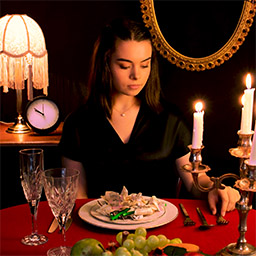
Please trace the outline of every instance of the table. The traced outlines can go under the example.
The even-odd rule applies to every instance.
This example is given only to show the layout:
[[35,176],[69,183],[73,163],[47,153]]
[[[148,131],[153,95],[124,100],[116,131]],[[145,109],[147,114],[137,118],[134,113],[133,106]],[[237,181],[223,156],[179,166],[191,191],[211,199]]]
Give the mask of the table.
[[56,130],[49,134],[43,136],[34,132],[33,131],[28,133],[22,134],[17,134],[7,133],[6,130],[8,127],[12,125],[12,123],[6,123],[0,122],[0,145],[3,146],[57,146],[60,140],[62,132],[63,125],[62,121],[59,126]]
[[[148,235],[155,234],[164,234],[170,239],[178,237],[182,239],[183,242],[197,244],[204,253],[213,255],[230,243],[236,242],[239,236],[238,227],[239,219],[237,210],[227,213],[226,218],[231,222],[227,225],[221,226],[217,226],[209,230],[201,231],[197,228],[201,223],[196,211],[196,207],[200,207],[206,218],[209,223],[215,223],[216,217],[209,212],[206,201],[200,200],[178,199],[165,199],[178,207],[179,213],[177,218],[168,224],[154,229],[148,229]],[[4,209],[0,211],[1,222],[0,245],[0,255],[46,255],[47,249],[58,246],[62,243],[61,235],[56,231],[51,234],[46,233],[53,216],[46,201],[39,203],[38,216],[38,232],[47,235],[49,239],[47,243],[36,247],[27,246],[20,243],[20,239],[31,232],[31,222],[28,204],[20,205]],[[120,231],[114,230],[110,230],[93,226],[80,219],[78,212],[79,208],[92,199],[77,199],[74,214],[74,219],[72,224],[66,234],[66,244],[72,246],[79,240],[86,238],[95,238],[102,242],[105,247],[109,241],[115,241],[115,236]],[[247,242],[256,246],[256,210],[251,210],[248,215],[248,229],[246,236]],[[184,218],[178,205],[179,203],[183,203],[191,217],[197,222],[195,226],[184,227],[183,222]]]

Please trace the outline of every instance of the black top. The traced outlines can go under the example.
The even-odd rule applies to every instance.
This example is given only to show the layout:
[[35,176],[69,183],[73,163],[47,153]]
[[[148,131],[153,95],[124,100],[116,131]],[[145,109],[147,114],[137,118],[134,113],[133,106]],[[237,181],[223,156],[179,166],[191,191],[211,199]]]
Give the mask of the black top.
[[175,114],[170,111],[166,108],[158,114],[153,112],[147,106],[142,105],[139,112],[131,135],[128,143],[124,144],[107,119],[101,110],[84,105],[67,117],[64,123],[63,132],[59,147],[62,155],[70,159],[77,161],[82,162],[86,172],[88,191],[88,198],[97,198],[104,194],[107,190],[121,192],[123,185],[127,188],[130,193],[137,193],[141,192],[145,195],[150,196],[155,195],[161,198],[175,197],[177,174],[175,168],[175,160],[189,152],[188,146],[191,142],[190,133],[182,120]]

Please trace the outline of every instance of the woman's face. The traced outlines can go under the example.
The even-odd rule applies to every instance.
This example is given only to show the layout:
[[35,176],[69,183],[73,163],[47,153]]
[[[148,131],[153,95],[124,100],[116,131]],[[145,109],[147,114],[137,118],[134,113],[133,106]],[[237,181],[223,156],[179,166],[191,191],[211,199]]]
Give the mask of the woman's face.
[[147,81],[150,74],[151,68],[152,47],[150,41],[146,40],[138,42],[133,40],[125,41],[121,40],[117,40],[116,45],[115,51],[112,55],[110,59],[110,67],[112,75],[114,88],[116,93],[123,94],[129,96],[136,96],[144,87]]

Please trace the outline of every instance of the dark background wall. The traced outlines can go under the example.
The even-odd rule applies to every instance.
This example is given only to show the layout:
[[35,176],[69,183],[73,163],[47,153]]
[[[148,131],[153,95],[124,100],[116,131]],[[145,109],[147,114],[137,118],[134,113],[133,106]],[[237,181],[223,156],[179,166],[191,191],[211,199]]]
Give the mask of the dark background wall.
[[[72,111],[82,104],[93,45],[102,27],[113,18],[121,16],[129,16],[141,19],[140,3],[136,0],[126,1],[91,1],[87,0],[73,1],[9,1],[0,1],[0,17],[9,14],[26,14],[32,18],[40,25],[45,37],[49,61],[49,97],[56,101],[60,108],[62,115],[62,120]],[[236,147],[238,139],[237,132],[240,128],[241,106],[239,100],[245,88],[245,76],[249,71],[253,77],[253,87],[255,87],[256,66],[255,51],[255,42],[256,32],[254,23],[244,43],[233,57],[222,65],[214,69],[201,72],[181,70],[159,55],[159,64],[163,91],[167,99],[178,106],[183,112],[188,124],[192,127],[193,102],[197,99],[202,99],[205,104],[205,116],[203,162],[211,167],[210,176],[217,176],[227,172],[238,172],[239,162],[228,153],[229,148]],[[157,17],[164,36],[175,49],[190,57],[202,57],[213,53],[222,47],[229,39],[235,28],[242,10],[243,1],[167,1],[157,1],[156,6]],[[16,117],[15,90],[5,94],[1,91],[1,121],[10,122]],[[2,174],[1,183],[5,182],[3,178],[3,172],[15,173],[18,178],[18,167],[7,168],[3,164],[9,154],[14,159],[17,155],[8,153],[8,149],[17,152],[16,148],[9,149],[1,147],[1,155],[6,157],[1,159]],[[47,166],[54,167],[59,156],[56,152],[55,163],[50,157],[45,159]],[[25,89],[24,96],[23,109],[27,103]],[[42,91],[35,91],[34,95],[41,95]],[[2,196],[6,192],[2,190]]]

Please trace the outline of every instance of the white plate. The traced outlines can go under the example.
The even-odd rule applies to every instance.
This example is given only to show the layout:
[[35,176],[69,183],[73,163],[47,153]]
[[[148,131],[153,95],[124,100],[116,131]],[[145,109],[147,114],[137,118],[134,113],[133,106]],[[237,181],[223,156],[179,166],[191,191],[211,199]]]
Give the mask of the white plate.
[[[129,225],[133,225],[134,223],[139,224],[150,222],[154,221],[162,216],[166,213],[166,207],[164,207],[164,210],[160,212],[159,211],[152,214],[153,215],[146,216],[143,218],[139,220],[125,219],[126,220],[118,219],[113,221],[107,216],[105,216],[96,211],[100,208],[100,207],[98,203],[97,203],[91,208],[90,213],[91,215],[97,219],[102,220],[100,221],[107,222],[112,224]],[[149,197],[144,196],[143,198],[147,200],[148,200],[151,198]]]
[[91,209],[97,204],[97,200],[93,200],[83,205],[79,210],[78,214],[81,219],[88,223],[99,227],[118,230],[134,230],[139,227],[143,227],[147,229],[152,228],[158,227],[166,224],[174,220],[178,215],[178,210],[176,206],[167,201],[163,200],[162,201],[166,204],[166,208],[165,213],[161,216],[153,220],[147,222],[141,223],[134,221],[134,224],[122,224],[112,223],[106,222],[92,216],[91,213]]

